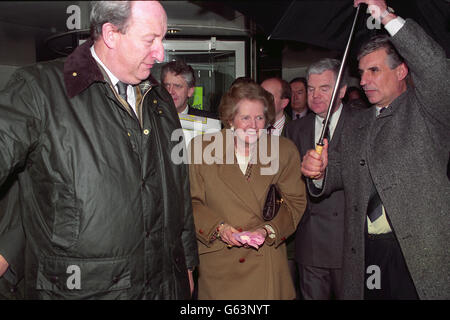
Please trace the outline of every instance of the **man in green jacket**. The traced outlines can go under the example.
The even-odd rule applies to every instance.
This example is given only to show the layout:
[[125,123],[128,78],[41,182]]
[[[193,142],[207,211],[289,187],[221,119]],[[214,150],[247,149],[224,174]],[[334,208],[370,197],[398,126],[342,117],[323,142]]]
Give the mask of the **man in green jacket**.
[[16,170],[23,169],[19,175],[21,215],[26,243],[25,249],[24,282],[25,297],[33,299],[188,299],[192,290],[192,269],[199,263],[193,219],[187,168],[186,164],[176,165],[171,158],[171,150],[180,141],[171,141],[172,133],[181,127],[170,95],[149,76],[154,63],[164,59],[163,39],[167,30],[166,12],[157,1],[99,1],[93,4],[91,16],[91,39],[79,47],[65,60],[55,60],[20,69],[13,75],[4,91],[0,93],[0,185]]

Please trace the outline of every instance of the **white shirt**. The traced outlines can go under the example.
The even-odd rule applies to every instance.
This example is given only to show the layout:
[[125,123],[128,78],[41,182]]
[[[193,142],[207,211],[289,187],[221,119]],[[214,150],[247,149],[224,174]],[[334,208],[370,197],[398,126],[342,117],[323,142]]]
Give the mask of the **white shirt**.
[[398,16],[394,19],[393,19],[388,23],[384,26],[385,28],[391,36],[393,36],[402,28],[406,21],[402,18]]
[[[106,72],[112,83],[117,93],[119,93],[117,86],[119,79],[116,77],[114,75],[103,63],[96,54],[95,51],[94,46],[91,46],[90,50],[93,57],[103,68]],[[132,108],[135,113],[136,113],[136,100],[134,87],[132,85],[128,85],[127,88],[127,101]]]
[[307,115],[308,109],[309,108],[305,108],[305,110],[299,113],[294,111],[292,113],[292,118],[293,120],[297,119],[297,115],[299,115],[299,119]]
[[282,132],[283,128],[285,124],[285,118],[286,120],[284,113],[282,117],[273,124],[274,129],[272,129],[270,133],[273,135],[280,136]]
[[185,109],[181,112],[178,114],[188,114],[188,109],[190,108],[186,105]]
[[[337,110],[332,114],[330,116],[329,122],[328,126],[330,134],[330,139],[332,139],[335,130],[342,111],[343,106],[342,102],[341,104]],[[316,115],[315,118],[315,144],[317,144],[319,140],[322,131],[324,118],[319,117],[321,116]]]

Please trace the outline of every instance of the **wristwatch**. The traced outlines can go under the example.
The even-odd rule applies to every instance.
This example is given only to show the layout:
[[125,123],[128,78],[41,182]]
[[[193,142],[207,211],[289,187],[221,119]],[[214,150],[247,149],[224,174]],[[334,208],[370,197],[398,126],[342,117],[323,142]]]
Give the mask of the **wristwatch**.
[[380,21],[382,20],[391,13],[394,13],[395,12],[394,9],[390,8],[392,7],[387,7],[387,8],[380,16]]

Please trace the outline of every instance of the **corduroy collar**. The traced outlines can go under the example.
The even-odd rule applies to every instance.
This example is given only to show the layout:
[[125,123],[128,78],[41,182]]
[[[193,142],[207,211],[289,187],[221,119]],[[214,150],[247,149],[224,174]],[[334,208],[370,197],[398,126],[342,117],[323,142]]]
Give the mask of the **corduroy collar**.
[[[64,81],[68,96],[72,98],[84,91],[94,82],[106,82],[105,78],[98,65],[91,53],[90,48],[94,43],[92,40],[88,40],[80,46],[76,48],[74,52],[70,54],[64,64]],[[150,74],[149,78],[141,83],[144,87],[156,86],[160,84]]]

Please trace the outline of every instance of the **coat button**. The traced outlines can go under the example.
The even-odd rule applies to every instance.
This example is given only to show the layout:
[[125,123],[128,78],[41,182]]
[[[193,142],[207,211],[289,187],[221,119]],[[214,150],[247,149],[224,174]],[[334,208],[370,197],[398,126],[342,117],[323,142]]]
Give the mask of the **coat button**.
[[338,213],[336,212],[333,213],[334,216],[338,216]]
[[360,165],[363,166],[365,165],[365,160],[363,159],[360,160]]
[[118,276],[114,276],[112,279],[112,281],[115,285],[116,284],[119,282],[120,278]]
[[53,284],[54,283],[58,282],[58,278],[59,280],[58,276],[50,276],[50,280]]
[[239,261],[239,263],[244,263],[245,262],[245,258],[240,258]]
[[198,232],[201,234],[203,234],[205,232],[201,229],[200,228]]
[[143,131],[144,135],[148,135],[150,131],[147,129],[146,129]]
[[78,75],[77,72],[73,72],[72,75],[74,77],[76,77]]
[[352,253],[355,254],[356,254],[356,249],[352,247],[351,250]]
[[285,241],[286,239],[287,238],[283,237],[282,236],[281,241]]

